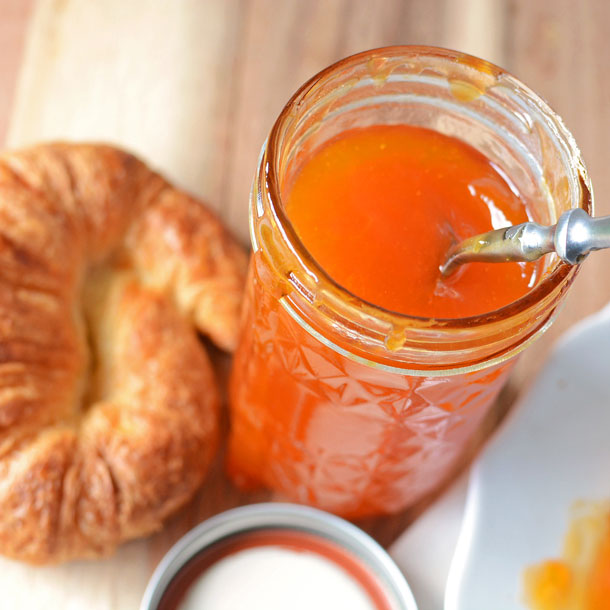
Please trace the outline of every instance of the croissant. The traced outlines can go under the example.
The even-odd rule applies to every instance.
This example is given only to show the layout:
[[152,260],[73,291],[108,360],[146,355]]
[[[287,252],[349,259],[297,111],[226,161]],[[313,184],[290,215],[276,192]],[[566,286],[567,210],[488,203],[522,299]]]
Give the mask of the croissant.
[[219,396],[210,363],[196,330],[227,351],[234,347],[247,257],[211,212],[195,199],[172,186],[135,157],[109,146],[55,143],[0,155],[0,554],[34,563],[54,563],[72,559],[109,555],[120,542],[158,530],[164,519],[190,499],[201,483],[217,448]]

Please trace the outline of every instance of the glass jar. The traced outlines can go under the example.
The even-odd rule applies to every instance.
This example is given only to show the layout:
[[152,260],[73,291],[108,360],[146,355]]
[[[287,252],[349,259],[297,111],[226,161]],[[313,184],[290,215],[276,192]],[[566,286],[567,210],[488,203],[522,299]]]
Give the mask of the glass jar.
[[329,139],[353,127],[384,124],[407,124],[427,127],[464,141],[483,153],[526,199],[531,219],[546,224],[554,223],[562,212],[578,206],[592,213],[591,187],[576,144],[558,116],[538,96],[505,71],[482,60],[456,52],[426,47],[392,47],[361,53],[334,64],[311,79],[292,97],[278,118],[261,153],[251,196],[250,220],[253,249],[243,316],[241,341],[235,357],[230,390],[231,427],[228,457],[228,473],[242,489],[265,485],[291,500],[314,505],[351,518],[396,512],[413,504],[447,477],[473,437],[507,377],[516,356],[549,327],[578,270],[561,262],[555,255],[545,257],[537,283],[524,297],[496,311],[461,319],[428,319],[398,314],[364,301],[335,283],[306,250],[285,213],[283,200],[302,164]]

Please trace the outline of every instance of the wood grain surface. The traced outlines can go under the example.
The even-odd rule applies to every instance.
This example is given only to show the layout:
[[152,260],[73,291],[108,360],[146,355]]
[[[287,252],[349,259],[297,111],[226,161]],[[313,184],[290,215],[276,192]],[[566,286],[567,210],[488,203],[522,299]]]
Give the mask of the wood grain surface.
[[32,0],[0,0],[0,143],[4,142],[10,114],[12,109],[16,82],[21,63],[28,22],[32,7]]
[[[301,83],[331,62],[367,48],[396,44],[424,44],[457,48],[499,63],[537,91],[562,115],[580,145],[595,187],[597,214],[610,214],[610,174],[606,166],[610,128],[610,36],[610,4],[604,0],[402,0],[153,0],[37,0],[0,0],[0,142],[8,124],[7,146],[18,146],[46,139],[63,138],[114,141],[137,152],[177,182],[207,199],[239,236],[246,243],[248,193],[260,146],[284,103]],[[172,542],[198,521],[226,507],[266,498],[265,494],[241,497],[224,479],[219,463],[199,496],[155,537],[125,545],[112,560],[33,570],[8,561],[0,561],[1,608],[49,608],[136,609],[152,569]],[[589,257],[555,326],[523,356],[487,427],[488,431],[536,374],[552,343],[571,324],[610,301],[609,252]],[[381,541],[389,544],[424,507],[424,503],[403,515],[364,524]],[[228,362],[219,357],[219,367],[226,369]]]

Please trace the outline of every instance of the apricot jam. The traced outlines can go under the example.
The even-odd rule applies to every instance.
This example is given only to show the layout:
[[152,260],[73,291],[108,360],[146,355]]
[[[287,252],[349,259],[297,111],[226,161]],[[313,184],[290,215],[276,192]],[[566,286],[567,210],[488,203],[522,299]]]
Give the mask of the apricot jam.
[[[241,349],[237,352],[232,390],[234,415],[231,443],[231,473],[243,486],[258,480],[298,499],[353,516],[400,508],[406,497],[428,487],[431,472],[445,471],[480,422],[486,403],[505,379],[506,366],[444,382],[397,377],[389,386],[375,370],[342,359],[298,327],[270,296],[257,289],[264,281],[255,260]],[[288,216],[307,249],[336,282],[360,297],[379,306],[418,316],[459,317],[497,309],[523,295],[533,280],[535,266],[508,265],[470,265],[445,282],[438,269],[453,240],[527,220],[524,203],[484,156],[460,141],[426,129],[401,125],[369,127],[346,132],[326,144],[303,166],[286,197]],[[243,381],[249,370],[266,371],[258,380]]]
[[458,140],[427,129],[405,125],[369,127],[346,132],[329,142],[304,165],[285,199],[288,216],[308,251],[336,282],[363,299],[383,308],[414,316],[444,318],[465,317],[492,311],[523,296],[535,283],[536,267],[530,264],[472,264],[464,267],[453,277],[443,281],[438,270],[452,244],[476,234],[529,220],[524,201],[481,153]]
[[610,610],[610,513],[608,503],[579,503],[564,543],[563,555],[561,559],[550,559],[527,569],[524,576],[526,606],[532,610]]
[[[280,497],[313,505],[352,518],[396,512],[411,505],[447,478],[475,435],[507,377],[515,356],[548,327],[576,271],[549,257],[537,265],[477,264],[462,268],[448,280],[441,280],[438,268],[453,240],[531,219],[546,223],[570,207],[590,208],[588,182],[578,174],[580,164],[563,162],[573,141],[543,103],[514,79],[501,81],[501,70],[474,58],[438,49],[398,47],[367,52],[339,62],[307,82],[287,105],[274,126],[259,161],[251,199],[251,233],[253,248],[240,334],[230,385],[230,433],[226,467],[232,480],[244,490],[262,486],[275,490]],[[477,95],[467,100],[455,96],[453,82],[471,84]]]

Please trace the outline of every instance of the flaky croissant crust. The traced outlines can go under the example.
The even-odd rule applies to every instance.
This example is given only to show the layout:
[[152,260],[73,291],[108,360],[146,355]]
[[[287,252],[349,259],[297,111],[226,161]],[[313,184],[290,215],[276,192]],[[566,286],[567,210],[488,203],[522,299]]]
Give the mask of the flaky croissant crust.
[[195,199],[175,188],[133,156],[109,146],[54,143],[0,156],[0,553],[37,564],[107,555],[122,541],[153,532],[169,514],[185,503],[200,485],[212,459],[218,436],[218,394],[209,360],[196,335],[196,328],[225,350],[234,348],[247,257],[211,212]]

